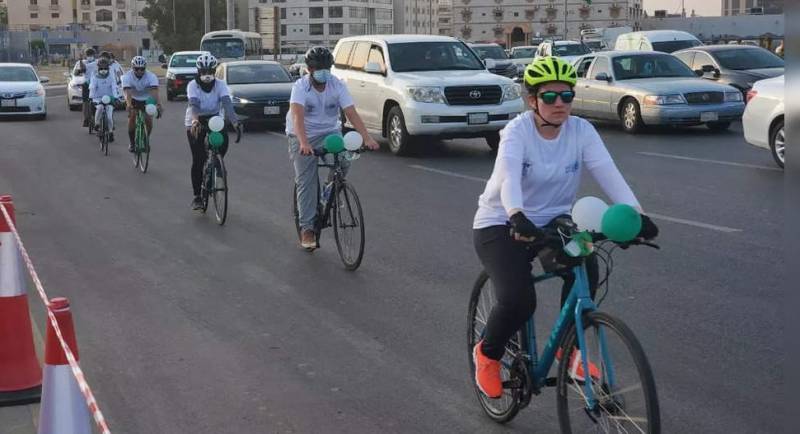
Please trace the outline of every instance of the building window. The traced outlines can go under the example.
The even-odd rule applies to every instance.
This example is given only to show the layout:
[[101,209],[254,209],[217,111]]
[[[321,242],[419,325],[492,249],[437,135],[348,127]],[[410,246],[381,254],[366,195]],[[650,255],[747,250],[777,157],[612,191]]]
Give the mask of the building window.
[[366,25],[364,24],[349,24],[349,34],[354,35],[362,35],[366,33]]
[[118,12],[117,20],[122,20],[122,21],[126,20],[126,12]]
[[[58,6],[59,2],[59,0],[51,0],[51,5],[55,5]],[[57,18],[56,16],[55,18]]]
[[280,11],[280,18],[282,19],[286,19],[286,10],[285,8],[281,8]]
[[389,9],[377,9],[375,15],[376,13],[376,19],[387,20],[391,20],[392,18],[392,13],[393,11]]
[[343,16],[343,8],[341,7],[329,7],[328,10],[328,14],[329,18],[342,18]]
[[97,6],[111,6],[112,4],[112,0],[95,0],[96,7]]
[[38,19],[38,13],[30,13],[30,18],[33,19]]
[[[33,5],[38,5],[38,0],[30,0],[30,4]],[[30,17],[33,18],[33,17],[34,16]],[[38,13],[37,16],[38,18]],[[31,15],[33,15],[32,13]]]
[[367,9],[362,7],[350,7],[350,18],[366,18],[367,16]]
[[313,35],[323,35],[324,33],[324,24],[319,23],[321,24],[310,24],[310,34]]
[[91,13],[86,12],[88,13],[82,13],[82,21],[85,22],[91,22]]
[[281,36],[286,36],[287,32],[287,26],[284,24],[282,24],[281,27]]
[[332,35],[342,35],[343,33],[343,24],[341,23],[331,23],[327,26],[329,26],[329,34]]
[[519,12],[514,12],[514,17],[519,17]]
[[309,8],[309,10],[310,18],[315,19],[325,18],[324,17],[324,8],[320,7],[311,7],[313,8]]
[[103,9],[102,10],[98,10],[96,13],[96,21],[99,22],[108,22],[113,20],[113,16],[111,11]]
[[60,18],[60,14],[58,13],[52,13],[51,16],[51,18],[56,19]]

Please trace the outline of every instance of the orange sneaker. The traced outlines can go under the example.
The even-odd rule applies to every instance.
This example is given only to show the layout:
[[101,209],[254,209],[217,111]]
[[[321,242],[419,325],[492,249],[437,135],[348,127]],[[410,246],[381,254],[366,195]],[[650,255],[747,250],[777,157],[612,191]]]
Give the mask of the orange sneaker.
[[500,362],[489,358],[483,354],[481,347],[483,340],[477,343],[473,349],[473,361],[475,365],[475,382],[482,393],[488,397],[494,399],[500,398],[503,392],[503,388],[500,373]]
[[[579,349],[575,349],[572,353],[570,357],[568,372],[572,379],[578,381],[585,381],[585,375],[581,358],[581,352]],[[595,380],[600,379],[600,370],[595,364],[590,361],[588,363],[591,377]],[[560,362],[563,356],[563,352],[561,348],[558,348],[556,355],[556,359]]]

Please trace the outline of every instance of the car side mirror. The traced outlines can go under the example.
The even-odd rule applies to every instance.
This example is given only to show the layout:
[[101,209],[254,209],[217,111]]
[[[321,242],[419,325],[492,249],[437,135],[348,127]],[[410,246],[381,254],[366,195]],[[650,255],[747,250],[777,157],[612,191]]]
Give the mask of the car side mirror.
[[369,62],[365,65],[364,70],[366,73],[375,74],[382,74],[382,69],[380,65],[378,63],[374,62]]
[[595,80],[600,81],[610,82],[611,80],[611,78],[607,73],[603,72],[604,73],[600,73],[595,76]]
[[710,73],[715,71],[717,69],[712,65],[703,65],[701,69],[704,73]]
[[50,81],[49,77],[43,76],[39,78],[40,83],[49,83]]
[[705,72],[701,69],[699,69],[694,71],[697,76],[699,77],[703,77],[705,74]]

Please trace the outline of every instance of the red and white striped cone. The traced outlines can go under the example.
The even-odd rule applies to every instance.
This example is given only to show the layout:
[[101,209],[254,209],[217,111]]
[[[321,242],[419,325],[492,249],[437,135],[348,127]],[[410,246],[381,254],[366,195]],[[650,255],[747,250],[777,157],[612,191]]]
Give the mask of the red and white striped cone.
[[[0,406],[25,404],[39,401],[41,393],[42,371],[35,351],[27,295],[24,283],[20,255],[15,238],[2,212],[0,212]],[[0,196],[0,206],[4,207],[15,225],[14,207],[11,196]]]
[[[72,371],[66,356],[53,327],[48,320],[46,342],[43,390],[40,411],[38,434],[92,434],[90,411],[85,398]],[[50,301],[49,309],[54,314],[63,337],[78,362],[79,358],[72,317],[69,308],[69,301],[65,298],[55,298]]]

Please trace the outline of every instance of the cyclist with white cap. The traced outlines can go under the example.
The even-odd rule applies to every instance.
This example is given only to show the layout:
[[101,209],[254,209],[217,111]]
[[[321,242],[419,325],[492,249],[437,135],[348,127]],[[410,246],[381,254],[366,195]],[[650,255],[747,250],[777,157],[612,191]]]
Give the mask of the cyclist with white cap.
[[[132,59],[131,63],[132,69],[122,76],[122,87],[125,95],[126,105],[129,112],[128,127],[129,141],[129,153],[134,151],[136,117],[138,111],[144,111],[147,103],[148,99],[152,99],[156,104],[158,111],[157,117],[161,118],[162,108],[160,102],[158,88],[159,84],[157,76],[153,73],[146,70],[147,63],[145,58],[141,56],[137,56]],[[152,121],[151,117],[146,115],[145,117],[148,136],[152,133]]]

